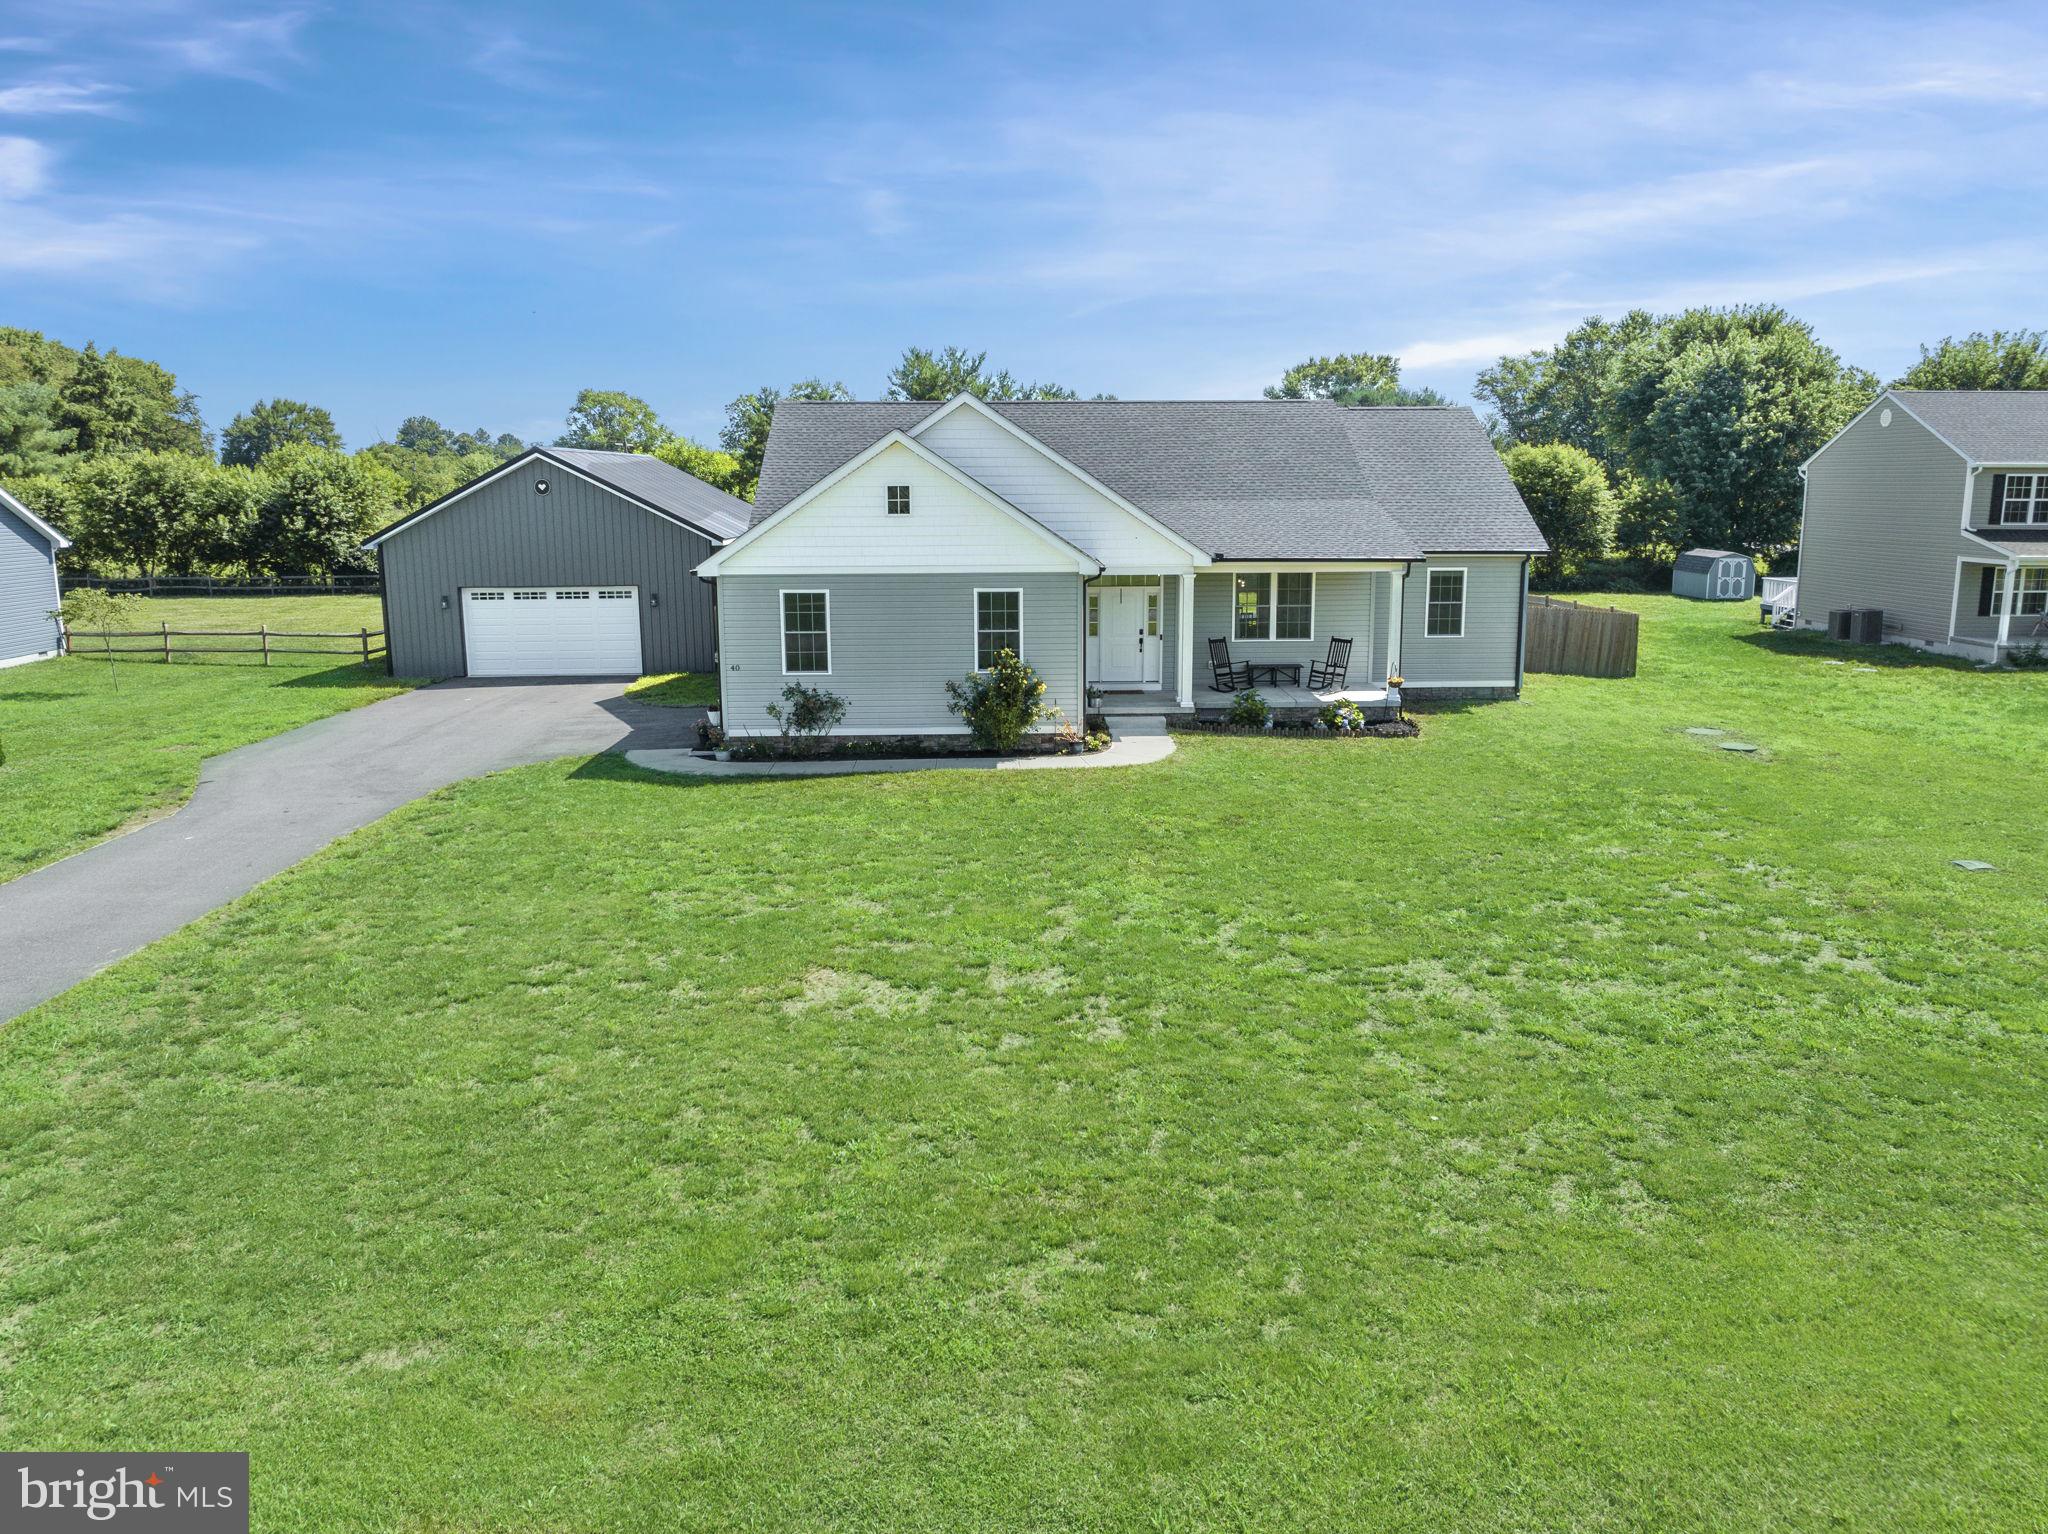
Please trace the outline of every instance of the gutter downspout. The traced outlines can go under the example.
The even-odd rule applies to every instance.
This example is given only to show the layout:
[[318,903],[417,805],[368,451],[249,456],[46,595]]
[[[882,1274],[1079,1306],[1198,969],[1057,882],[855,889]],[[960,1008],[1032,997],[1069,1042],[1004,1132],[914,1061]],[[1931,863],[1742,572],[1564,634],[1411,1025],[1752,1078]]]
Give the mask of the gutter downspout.
[[1530,571],[1532,560],[1526,555],[1522,563],[1516,662],[1516,687],[1518,695],[1524,685],[1525,675],[1524,667],[1526,642],[1526,625],[1528,604]]

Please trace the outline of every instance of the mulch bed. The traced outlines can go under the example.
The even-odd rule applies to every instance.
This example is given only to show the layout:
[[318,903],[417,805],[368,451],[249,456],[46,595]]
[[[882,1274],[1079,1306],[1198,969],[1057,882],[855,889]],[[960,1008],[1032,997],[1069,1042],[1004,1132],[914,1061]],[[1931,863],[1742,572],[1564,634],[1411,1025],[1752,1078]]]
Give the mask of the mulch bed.
[[1351,740],[1367,738],[1411,738],[1422,734],[1419,722],[1412,720],[1388,720],[1372,723],[1357,731],[1343,732],[1302,724],[1276,724],[1269,728],[1253,728],[1221,723],[1200,722],[1190,725],[1174,726],[1175,731],[1247,737],[1285,737]]

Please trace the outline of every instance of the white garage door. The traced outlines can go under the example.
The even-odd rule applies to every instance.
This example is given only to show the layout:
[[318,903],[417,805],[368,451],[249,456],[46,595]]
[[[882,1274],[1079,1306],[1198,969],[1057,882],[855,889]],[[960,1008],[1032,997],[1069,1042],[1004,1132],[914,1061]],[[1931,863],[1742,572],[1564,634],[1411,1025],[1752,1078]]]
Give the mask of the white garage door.
[[463,589],[463,621],[469,676],[519,676],[638,675],[642,672],[638,587],[509,587]]

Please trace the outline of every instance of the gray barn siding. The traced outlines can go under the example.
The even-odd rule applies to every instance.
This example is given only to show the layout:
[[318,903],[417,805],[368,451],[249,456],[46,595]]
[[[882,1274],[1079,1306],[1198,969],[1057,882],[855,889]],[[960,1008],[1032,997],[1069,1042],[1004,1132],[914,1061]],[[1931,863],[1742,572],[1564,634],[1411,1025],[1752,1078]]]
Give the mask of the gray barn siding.
[[1220,637],[1230,641],[1232,659],[1257,664],[1298,663],[1306,685],[1309,664],[1325,660],[1332,636],[1353,639],[1354,647],[1348,680],[1352,687],[1376,687],[1384,678],[1385,628],[1376,615],[1385,610],[1386,574],[1368,571],[1316,572],[1313,629],[1308,640],[1239,640],[1234,637],[1233,598],[1235,572],[1196,572],[1194,652],[1198,691],[1210,680],[1208,640]]
[[0,662],[53,651],[60,647],[59,627],[49,614],[58,602],[54,578],[54,554],[45,536],[0,505]]
[[[1881,426],[1879,410],[1864,415],[1813,461],[1808,470],[1798,572],[1798,619],[1803,627],[1824,627],[1829,610],[1857,607],[1883,608],[1887,627],[1919,640],[1941,642],[1948,639],[1957,557],[1967,550],[1958,528],[1966,476],[1964,460],[1902,409],[1893,408],[1891,425]],[[1979,495],[1988,494],[1988,484],[1976,487]]]
[[[1522,641],[1524,560],[1521,556],[1441,555],[1411,565],[1406,578],[1402,636],[1401,669],[1408,688],[1517,685],[1517,662]],[[1429,637],[1424,633],[1428,572],[1432,567],[1466,569],[1466,605],[1463,637]]]
[[[1078,726],[1082,716],[1083,587],[1079,574],[728,575],[720,578],[724,723],[729,732],[772,735],[777,727],[764,710],[794,680],[835,693],[850,704],[840,734],[957,732],[962,722],[947,710],[946,680],[963,678],[973,666],[975,588],[1022,589],[1023,656],[1047,684],[1047,699]],[[785,676],[782,669],[781,594],[785,589],[829,591],[830,675]]]
[[[639,587],[644,668],[651,674],[712,671],[717,653],[712,588],[691,572],[715,550],[711,541],[551,463],[530,463],[399,532],[382,545],[392,671],[401,676],[440,677],[464,675],[460,593],[462,588],[526,585],[631,585]],[[534,493],[534,482],[545,477],[552,488],[545,496]]]

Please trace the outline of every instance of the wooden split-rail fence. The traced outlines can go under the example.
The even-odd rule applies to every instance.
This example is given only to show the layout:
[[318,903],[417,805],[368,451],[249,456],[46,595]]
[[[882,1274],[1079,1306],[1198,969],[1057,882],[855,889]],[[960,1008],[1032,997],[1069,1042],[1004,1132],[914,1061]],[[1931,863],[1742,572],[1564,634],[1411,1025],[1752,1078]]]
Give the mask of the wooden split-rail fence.
[[[84,655],[147,655],[169,662],[175,654],[260,655],[266,667],[276,655],[338,655],[355,657],[365,664],[385,653],[385,630],[328,631],[271,630],[267,625],[251,631],[201,630],[171,630],[166,623],[157,630],[119,631],[65,631],[66,653]],[[347,642],[341,647],[301,644],[308,640],[334,640]],[[147,640],[146,644],[115,643],[119,641]]]
[[1555,598],[1531,595],[1529,601],[1526,667],[1527,671],[1604,678],[1632,678],[1637,672],[1639,616],[1634,612],[1608,607],[1593,607]]

